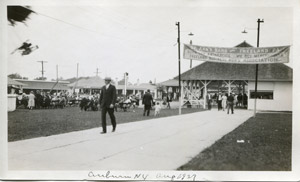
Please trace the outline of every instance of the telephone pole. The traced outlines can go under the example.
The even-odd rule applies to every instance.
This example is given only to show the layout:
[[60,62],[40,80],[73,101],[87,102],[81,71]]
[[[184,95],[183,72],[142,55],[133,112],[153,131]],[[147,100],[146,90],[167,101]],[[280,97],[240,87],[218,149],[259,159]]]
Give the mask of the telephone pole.
[[98,71],[100,70],[97,68],[96,67],[96,72],[93,72],[97,74],[95,75],[98,76],[98,73],[102,73]]
[[180,22],[176,22],[176,26],[178,27],[178,36],[177,40],[178,46],[178,65],[179,77],[178,75],[179,81],[179,115],[181,115],[181,98],[182,100],[181,95],[181,63],[180,48]]
[[58,65],[56,65],[56,79],[58,83]]
[[45,73],[44,68],[44,63],[47,63],[47,61],[38,61],[36,62],[41,62],[42,66],[42,72],[41,70],[42,76],[42,81],[44,78],[44,71]]
[[[257,89],[258,73],[258,64],[256,64],[255,77],[255,92],[254,97],[255,95],[254,106],[254,117],[256,117],[256,113],[257,97]],[[257,47],[259,47],[260,30],[260,23],[264,23],[264,20],[258,19],[257,21],[258,25],[257,32]]]

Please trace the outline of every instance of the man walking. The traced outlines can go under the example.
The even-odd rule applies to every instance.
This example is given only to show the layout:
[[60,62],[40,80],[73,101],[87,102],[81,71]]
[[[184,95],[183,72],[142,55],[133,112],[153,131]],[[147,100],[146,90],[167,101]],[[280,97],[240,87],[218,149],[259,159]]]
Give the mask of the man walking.
[[212,110],[211,109],[212,105],[211,107],[212,102],[212,98],[211,94],[207,94],[206,99],[207,99],[208,109],[208,110]]
[[172,102],[171,95],[169,93],[167,96],[167,100],[166,98],[167,102],[167,108],[171,109],[170,102]]
[[101,134],[105,134],[107,132],[106,127],[106,114],[108,111],[108,113],[110,117],[113,128],[112,131],[113,133],[116,129],[116,120],[114,114],[114,110],[116,99],[116,89],[114,85],[111,85],[111,79],[110,77],[106,77],[105,80],[105,86],[102,87],[100,97],[100,105],[102,109],[101,114],[102,126],[102,130]]
[[234,102],[234,98],[231,92],[229,97],[228,95],[227,101],[228,103],[227,114],[229,114],[229,110],[231,109],[231,114],[234,114],[233,108]]
[[222,110],[222,95],[220,91],[219,94],[217,96],[218,112],[220,110]]
[[150,112],[151,106],[153,103],[153,99],[149,89],[148,89],[144,96],[143,97],[142,104],[144,104],[144,111],[143,116],[145,116],[147,110],[147,116],[149,116]]

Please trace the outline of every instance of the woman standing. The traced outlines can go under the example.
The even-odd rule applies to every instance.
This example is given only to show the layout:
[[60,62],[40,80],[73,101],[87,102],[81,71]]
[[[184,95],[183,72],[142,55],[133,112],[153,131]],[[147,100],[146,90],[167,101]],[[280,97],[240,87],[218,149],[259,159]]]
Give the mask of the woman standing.
[[31,91],[28,97],[29,98],[28,102],[28,106],[31,111],[35,105],[35,96],[33,92],[34,91]]
[[227,96],[224,94],[223,93],[222,100],[222,106],[223,112],[226,108],[227,102]]

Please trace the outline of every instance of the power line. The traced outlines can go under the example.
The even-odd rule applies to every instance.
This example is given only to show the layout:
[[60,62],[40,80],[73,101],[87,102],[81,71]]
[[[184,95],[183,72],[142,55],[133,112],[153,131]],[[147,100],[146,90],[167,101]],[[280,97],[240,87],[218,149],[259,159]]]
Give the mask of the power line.
[[[97,34],[98,34],[108,37],[113,38],[124,41],[131,41],[129,42],[139,44],[146,45],[150,45],[149,42],[144,42],[128,40],[123,39],[119,37],[114,36],[107,34],[101,33],[97,31],[88,29],[77,25],[75,24],[70,23],[60,19],[52,17],[48,15],[35,11],[34,12],[36,13],[43,16],[60,22],[77,28],[80,29],[90,32]],[[157,44],[159,45],[155,45],[157,46],[166,47],[164,46],[169,46],[170,45],[165,45]],[[24,6],[21,6],[27,9],[32,10]],[[120,24],[123,26],[125,25]]]
[[96,72],[93,72],[97,74],[95,75],[98,76],[98,73],[102,73],[98,71],[100,70],[97,68],[96,67]]

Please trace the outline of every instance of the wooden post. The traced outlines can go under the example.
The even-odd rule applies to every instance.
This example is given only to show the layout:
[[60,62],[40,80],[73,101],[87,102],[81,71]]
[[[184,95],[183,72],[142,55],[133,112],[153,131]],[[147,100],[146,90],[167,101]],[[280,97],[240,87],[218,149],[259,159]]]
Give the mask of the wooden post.
[[206,109],[207,99],[206,101],[207,93],[207,82],[205,79],[204,86],[204,109]]

